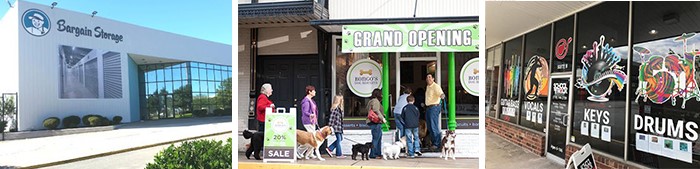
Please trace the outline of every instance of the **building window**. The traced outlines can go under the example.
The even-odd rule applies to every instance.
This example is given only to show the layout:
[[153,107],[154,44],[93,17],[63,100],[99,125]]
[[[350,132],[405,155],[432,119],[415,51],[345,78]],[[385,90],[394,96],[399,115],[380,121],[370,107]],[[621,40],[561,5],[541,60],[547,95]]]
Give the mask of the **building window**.
[[525,127],[544,132],[543,129],[544,129],[547,117],[547,101],[549,92],[550,68],[549,59],[551,36],[551,26],[549,25],[538,29],[525,35],[525,49],[523,64],[521,69],[522,85],[520,93],[521,102],[519,124]]
[[573,67],[572,64],[572,55],[574,51],[573,42],[574,20],[574,16],[572,15],[556,22],[554,24],[553,44],[551,52],[553,57],[550,59],[552,60],[551,69],[552,73],[565,72],[571,72]]
[[499,118],[501,119],[515,124],[519,115],[520,107],[520,92],[521,78],[522,52],[522,44],[523,38],[519,37],[509,41],[504,44],[505,51],[503,57],[503,73],[502,77],[503,79],[501,84],[502,88],[500,104]]
[[700,37],[694,36],[700,29],[700,23],[695,21],[700,15],[700,2],[633,2],[633,20],[632,55],[629,80],[630,100],[628,160],[636,162],[654,168],[700,168],[700,149],[698,145],[698,126],[696,122],[700,122],[700,88],[698,88],[698,63],[700,46]]
[[498,101],[498,86],[500,78],[501,57],[502,51],[501,45],[496,46],[487,50],[486,64],[487,68],[485,73],[486,77],[485,79],[486,85],[486,104],[487,108],[486,108],[488,116],[492,117],[496,117],[496,108]]
[[[627,72],[628,48],[627,44],[629,7],[629,2],[607,2],[591,8],[578,14],[577,25],[577,36],[576,40],[577,50],[575,61],[575,86],[573,104],[574,110],[570,141],[581,145],[590,144],[592,148],[621,158],[624,156],[625,132],[626,92],[631,88],[626,84]],[[601,13],[605,13],[605,17],[601,17]]]
[[[342,43],[338,42],[337,52],[335,57],[336,75],[336,95],[342,95],[344,99],[344,111],[346,119],[356,121],[358,125],[366,124],[364,120],[367,115],[367,102],[369,101],[369,97],[361,97],[352,92],[347,81],[347,74],[352,64],[359,60],[369,59],[382,65],[382,53],[342,53],[340,46]],[[389,96],[392,103],[395,103],[395,97],[392,96],[395,92],[395,72],[395,60],[396,58],[395,53],[389,53],[390,61],[390,84],[383,84],[382,87],[389,87],[391,96]],[[393,113],[388,113],[389,117],[393,117]]]
[[[139,70],[143,77],[140,81],[141,85],[144,88],[140,94],[141,98],[141,114],[144,119],[154,119],[171,118],[192,117],[191,111],[194,110],[206,109],[208,113],[212,113],[216,109],[230,108],[231,102],[231,71],[230,66],[225,66],[193,62],[182,62],[180,63],[170,63],[143,65],[139,66]],[[189,76],[196,73],[198,76]]]
[[[460,76],[460,71],[463,66],[470,60],[479,57],[478,53],[472,52],[454,52],[455,68],[455,107],[456,111],[455,112],[456,116],[478,116],[479,110],[479,97],[469,94],[464,88],[461,84],[462,84],[461,80],[463,80]],[[449,52],[441,52],[441,67],[440,69],[442,78],[441,79],[441,87],[445,95],[445,101],[449,102],[448,84],[449,58]]]

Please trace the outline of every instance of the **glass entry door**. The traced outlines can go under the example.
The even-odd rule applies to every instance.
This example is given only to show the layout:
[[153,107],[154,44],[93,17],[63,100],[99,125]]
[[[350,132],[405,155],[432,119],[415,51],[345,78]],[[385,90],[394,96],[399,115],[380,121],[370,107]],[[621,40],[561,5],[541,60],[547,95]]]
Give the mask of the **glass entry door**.
[[566,76],[553,76],[552,79],[551,88],[549,98],[549,113],[547,116],[547,128],[546,132],[547,137],[546,156],[556,162],[564,164],[567,131],[570,106],[569,101],[569,91],[571,79],[571,75]]

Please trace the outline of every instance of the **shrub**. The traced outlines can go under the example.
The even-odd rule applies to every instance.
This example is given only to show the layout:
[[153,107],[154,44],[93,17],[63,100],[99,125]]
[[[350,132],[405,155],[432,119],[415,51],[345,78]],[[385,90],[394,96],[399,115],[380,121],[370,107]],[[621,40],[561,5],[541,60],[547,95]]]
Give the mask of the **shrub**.
[[232,140],[230,137],[224,144],[222,141],[206,140],[187,141],[178,146],[170,145],[169,147],[157,154],[154,158],[154,162],[147,164],[146,169],[175,168],[232,168]]
[[48,129],[55,129],[59,126],[60,122],[60,119],[56,117],[52,117],[45,119],[43,122],[43,126]]
[[75,128],[79,126],[80,122],[81,122],[80,117],[76,116],[68,116],[63,119],[63,123],[62,123],[64,128]]
[[214,115],[218,116],[222,116],[225,115],[225,111],[222,109],[215,109],[214,111]]
[[88,125],[91,126],[99,126],[103,124],[103,117],[99,116],[92,116],[88,117]]
[[233,115],[233,113],[232,108],[226,108],[225,107],[224,112],[228,114],[226,115]]
[[121,116],[114,116],[112,120],[113,123],[116,124],[120,124],[123,119]]
[[7,123],[9,122],[5,121],[0,121],[0,133],[3,133],[5,130],[7,126]]
[[82,117],[82,122],[84,126],[90,126],[89,119],[91,117],[97,116],[99,115],[89,114]]
[[193,111],[193,115],[198,117],[202,117],[206,116],[207,110],[208,109],[201,109],[199,110],[195,110]]

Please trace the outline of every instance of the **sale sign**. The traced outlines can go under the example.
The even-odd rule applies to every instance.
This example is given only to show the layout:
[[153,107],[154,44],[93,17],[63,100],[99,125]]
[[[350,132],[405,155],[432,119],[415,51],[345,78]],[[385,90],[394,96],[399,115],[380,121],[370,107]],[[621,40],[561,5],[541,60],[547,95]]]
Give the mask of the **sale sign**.
[[264,159],[263,162],[272,161],[295,161],[296,133],[296,108],[290,108],[288,112],[283,108],[277,108],[274,113],[270,107],[265,110],[266,114],[263,155]]

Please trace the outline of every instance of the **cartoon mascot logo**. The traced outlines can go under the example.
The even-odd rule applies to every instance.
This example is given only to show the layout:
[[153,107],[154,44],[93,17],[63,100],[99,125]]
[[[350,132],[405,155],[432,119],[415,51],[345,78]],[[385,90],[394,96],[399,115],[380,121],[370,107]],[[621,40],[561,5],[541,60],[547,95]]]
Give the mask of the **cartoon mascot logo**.
[[696,75],[695,66],[695,57],[700,56],[700,51],[687,51],[687,40],[695,36],[695,33],[685,33],[673,40],[675,41],[682,41],[683,45],[683,54],[675,53],[672,49],[666,56],[658,55],[653,55],[645,60],[645,56],[651,53],[649,49],[642,47],[636,46],[632,49],[641,56],[642,63],[639,70],[639,86],[636,91],[637,97],[634,102],[638,102],[639,97],[643,97],[645,103],[648,100],[657,104],[662,104],[671,99],[672,106],[676,106],[676,98],[680,97],[683,101],[681,108],[685,108],[686,101],[694,97],[700,102],[700,91],[697,87],[695,76]]
[[45,35],[49,32],[50,28],[50,20],[48,16],[43,11],[36,9],[30,9],[26,11],[25,11],[22,17],[21,21],[25,30],[30,34],[34,36],[40,37]]
[[601,34],[599,42],[593,42],[592,48],[586,52],[581,61],[583,65],[581,77],[577,80],[576,87],[586,89],[591,96],[586,99],[596,102],[606,102],[609,100],[606,96],[610,95],[612,91],[612,87],[616,86],[618,91],[622,91],[627,79],[627,75],[621,70],[625,67],[616,65],[621,61],[621,56],[614,52],[612,47],[607,44],[603,45],[605,37]]
[[525,70],[525,76],[524,83],[523,87],[526,92],[526,98],[529,100],[533,100],[540,96],[546,96],[548,92],[547,90],[549,75],[549,69],[547,59],[541,56],[536,55],[531,57]]

